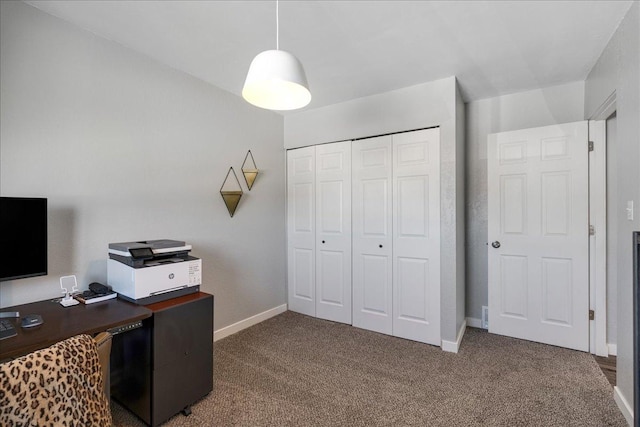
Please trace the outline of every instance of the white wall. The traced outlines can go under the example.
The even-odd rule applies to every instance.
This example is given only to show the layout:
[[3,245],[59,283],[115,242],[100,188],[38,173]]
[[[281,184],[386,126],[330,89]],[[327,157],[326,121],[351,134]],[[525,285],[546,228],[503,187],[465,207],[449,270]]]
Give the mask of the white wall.
[[[92,281],[106,282],[107,243],[142,239],[173,238],[193,244],[193,254],[203,259],[203,290],[215,294],[215,330],[285,303],[284,151],[282,147],[283,117],[251,106],[236,96],[153,61],[115,43],[102,39],[20,2],[1,2],[0,72],[0,194],[7,196],[41,196],[49,198],[49,276],[0,283],[0,306],[4,307],[59,296],[59,276],[75,273],[83,289]],[[218,193],[230,165],[238,171],[249,148],[261,171],[253,188],[242,200],[233,220]]]
[[459,253],[464,253],[464,234],[461,227],[464,216],[464,206],[461,202],[464,193],[463,164],[460,160],[462,139],[457,135],[461,125],[456,122],[461,100],[456,98],[456,77],[448,78],[316,109],[285,115],[284,148],[293,148],[435,126],[440,126],[441,132],[441,281],[441,321],[442,339],[455,341],[457,331],[465,315],[458,312],[464,301],[464,276],[464,257],[458,257]]
[[[616,141],[614,165],[615,169],[613,179],[616,179],[617,200],[614,207],[617,217],[617,227],[614,238],[617,242],[617,262],[607,268],[615,268],[617,277],[617,390],[629,404],[633,406],[633,342],[632,257],[631,232],[640,230],[640,77],[640,4],[635,1],[595,65],[587,77],[585,91],[585,117],[592,117],[609,96],[615,92],[616,100]],[[630,221],[626,216],[626,203],[633,199],[635,208],[634,220]]]
[[480,319],[482,315],[482,306],[488,305],[487,212],[487,135],[492,133],[522,129],[583,120],[584,90],[584,81],[469,102],[466,106],[467,140],[467,198],[467,299],[466,311],[469,317]]

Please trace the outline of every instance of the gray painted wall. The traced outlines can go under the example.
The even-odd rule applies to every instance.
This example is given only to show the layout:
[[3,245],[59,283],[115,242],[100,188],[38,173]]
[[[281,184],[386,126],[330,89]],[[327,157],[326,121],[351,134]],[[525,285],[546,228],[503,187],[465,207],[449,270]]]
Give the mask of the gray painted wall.
[[[591,117],[612,93],[616,93],[616,144],[614,164],[617,195],[615,210],[617,217],[617,227],[614,238],[617,242],[617,262],[607,267],[616,268],[617,280],[617,386],[619,391],[629,404],[633,405],[633,343],[632,259],[631,233],[640,229],[640,120],[640,49],[640,3],[634,2],[597,62],[587,77],[585,89],[585,117]],[[627,200],[633,200],[635,206],[634,221],[627,220],[625,208]]]
[[584,82],[576,82],[563,85],[513,94],[466,103],[467,159],[466,163],[467,171],[466,201],[467,217],[466,230],[467,246],[467,284],[466,311],[468,317],[480,319],[482,315],[482,306],[488,305],[487,238],[487,136],[491,133],[515,130],[583,120],[584,96]]
[[[91,281],[105,282],[108,242],[161,238],[181,239],[193,244],[193,254],[203,259],[203,290],[215,294],[215,330],[285,303],[285,176],[282,116],[252,107],[238,97],[178,71],[165,67],[135,52],[72,26],[21,2],[1,2],[0,193],[7,196],[43,196],[49,198],[49,276],[0,283],[0,303],[2,307],[59,296],[59,276],[74,273],[84,290]],[[230,166],[238,171],[249,148],[261,171],[251,192],[246,194],[232,220],[218,191]]]
[[456,97],[456,81],[454,77],[448,78],[312,110],[289,114],[285,118],[284,140],[285,148],[293,148],[434,126],[441,126],[441,280],[441,335],[443,340],[455,341],[458,329],[466,314],[458,312],[464,301],[464,270],[464,257],[459,258],[457,254],[463,252],[464,236],[460,228],[464,214],[464,206],[461,202],[464,192],[464,180],[459,178],[465,173],[459,169],[465,166],[458,158],[461,154],[462,147],[456,147],[464,141],[457,134],[461,124],[457,122],[457,113],[460,107]]

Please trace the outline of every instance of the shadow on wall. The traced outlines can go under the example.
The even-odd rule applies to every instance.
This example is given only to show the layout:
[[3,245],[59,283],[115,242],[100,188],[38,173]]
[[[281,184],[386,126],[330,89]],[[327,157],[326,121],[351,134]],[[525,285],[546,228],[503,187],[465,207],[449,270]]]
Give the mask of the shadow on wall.
[[94,282],[98,282],[103,284],[107,284],[107,263],[108,255],[106,255],[107,249],[105,248],[105,256],[103,259],[93,260],[89,262],[88,271],[84,274],[82,278],[78,280],[79,284],[79,289],[82,290],[88,289],[89,284]]
[[264,303],[263,299],[268,296],[264,292],[274,291],[263,288],[259,282],[260,278],[255,276],[255,269],[245,267],[253,261],[246,257],[250,254],[237,248],[232,251],[226,250],[223,245],[213,247],[209,245],[208,247],[198,246],[197,256],[203,260],[203,282],[201,286],[201,291],[214,294],[215,298],[214,321],[214,329],[218,329],[249,317],[256,314]]
[[48,270],[49,276],[60,276],[68,274],[73,274],[73,261],[75,258],[75,233],[76,211],[71,207],[65,207],[55,206],[50,199],[48,216],[49,220],[48,227]]

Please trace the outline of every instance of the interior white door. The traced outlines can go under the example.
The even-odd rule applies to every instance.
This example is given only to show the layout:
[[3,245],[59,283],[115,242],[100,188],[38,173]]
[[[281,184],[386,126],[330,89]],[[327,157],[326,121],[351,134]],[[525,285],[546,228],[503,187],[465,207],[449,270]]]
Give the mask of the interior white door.
[[392,224],[391,220],[392,210],[392,136],[384,136],[352,142],[352,206],[353,284],[353,325],[362,328],[392,335]]
[[351,141],[316,146],[316,275],[316,317],[344,323],[351,324],[352,303],[351,291]]
[[589,350],[588,199],[588,122],[572,123],[493,134],[488,137],[488,224],[489,332],[585,351]]
[[438,128],[397,134],[393,136],[393,284],[393,335],[436,345],[441,345],[440,334],[440,212],[439,149],[440,141]]
[[293,311],[312,316],[316,316],[315,286],[315,146],[287,151],[287,208],[288,272],[288,308]]

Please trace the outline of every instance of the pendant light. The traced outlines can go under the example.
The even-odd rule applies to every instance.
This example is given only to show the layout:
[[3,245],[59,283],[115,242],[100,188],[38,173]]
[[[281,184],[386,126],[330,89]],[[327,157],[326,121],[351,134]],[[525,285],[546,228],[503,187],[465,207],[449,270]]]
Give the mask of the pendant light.
[[278,0],[276,0],[276,50],[268,50],[260,53],[253,59],[248,72],[242,92],[243,98],[248,102],[261,108],[272,110],[292,110],[302,108],[310,102],[311,96],[303,67],[299,60],[289,52],[279,50],[279,7]]

